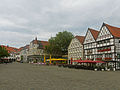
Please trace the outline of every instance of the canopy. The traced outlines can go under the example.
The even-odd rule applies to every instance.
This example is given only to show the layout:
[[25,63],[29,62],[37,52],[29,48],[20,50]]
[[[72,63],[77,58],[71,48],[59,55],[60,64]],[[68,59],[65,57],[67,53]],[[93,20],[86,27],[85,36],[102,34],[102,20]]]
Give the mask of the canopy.
[[8,60],[8,58],[1,58],[4,60]]
[[[58,58],[52,58],[51,61],[67,61],[67,59],[60,58],[56,59]],[[47,59],[47,61],[50,61],[50,59]]]

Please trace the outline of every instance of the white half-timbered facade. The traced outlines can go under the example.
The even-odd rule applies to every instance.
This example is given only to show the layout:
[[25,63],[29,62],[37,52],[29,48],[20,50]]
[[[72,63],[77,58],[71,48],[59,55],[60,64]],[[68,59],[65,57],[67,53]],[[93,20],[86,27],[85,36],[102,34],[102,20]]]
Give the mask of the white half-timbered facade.
[[[83,59],[84,55],[83,57],[83,46],[84,36],[75,36],[77,37],[73,38],[68,48],[68,58],[69,62],[68,62],[70,65],[71,61],[71,57],[72,59],[73,60]],[[72,63],[73,65],[78,63],[75,62]]]
[[103,60],[109,62],[108,64],[112,65],[110,66],[117,68],[115,69],[120,69],[120,63],[119,65],[120,57],[120,28],[114,27],[104,23],[103,24],[101,28],[98,36],[96,40],[97,44],[97,55],[96,60]]
[[99,32],[100,31],[98,31],[88,28],[85,38],[83,45],[84,43],[84,59],[91,60],[95,60],[97,54],[96,43],[96,39]]

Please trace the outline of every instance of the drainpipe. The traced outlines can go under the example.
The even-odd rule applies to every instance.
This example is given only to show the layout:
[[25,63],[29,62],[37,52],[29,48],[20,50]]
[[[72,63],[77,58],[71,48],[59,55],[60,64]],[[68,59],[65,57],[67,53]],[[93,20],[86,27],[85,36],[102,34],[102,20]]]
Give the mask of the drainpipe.
[[71,57],[71,64],[72,66],[72,61],[73,61]]

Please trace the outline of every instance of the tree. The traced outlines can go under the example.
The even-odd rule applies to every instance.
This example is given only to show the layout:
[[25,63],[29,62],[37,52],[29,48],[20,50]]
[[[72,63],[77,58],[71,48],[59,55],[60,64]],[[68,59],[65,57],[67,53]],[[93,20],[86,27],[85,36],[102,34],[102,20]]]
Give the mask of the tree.
[[74,37],[72,33],[71,32],[63,31],[64,32],[59,32],[58,35],[57,33],[55,37],[51,37],[49,40],[49,46],[45,46],[47,47],[45,48],[47,53],[48,53],[54,56],[55,55],[60,55],[58,56],[65,55],[68,53],[68,47],[71,41]]
[[7,57],[9,56],[9,54],[7,50],[3,47],[0,46],[0,58]]

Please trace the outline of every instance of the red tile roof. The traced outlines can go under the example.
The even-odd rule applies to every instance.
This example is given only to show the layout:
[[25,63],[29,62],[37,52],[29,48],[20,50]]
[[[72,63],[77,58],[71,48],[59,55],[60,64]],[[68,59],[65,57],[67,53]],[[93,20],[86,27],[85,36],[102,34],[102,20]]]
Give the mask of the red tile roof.
[[33,40],[33,42],[32,40],[33,44],[38,44],[38,40]]
[[43,41],[37,40],[37,36],[35,39],[35,40],[32,41],[33,44],[38,44],[40,46],[38,47],[44,49],[46,45],[47,47],[49,44],[49,42],[47,41]]
[[22,51],[24,49],[29,49],[29,45],[25,45],[27,46],[21,47],[16,51],[18,52]]
[[32,44],[38,44],[38,41],[36,36],[35,40],[31,41],[34,43]]
[[19,52],[25,47],[22,47],[17,50]]
[[81,42],[79,43],[83,44],[85,37],[83,36],[75,36],[75,38],[76,38]]
[[41,45],[42,43],[43,48],[46,48],[44,47],[49,45],[49,42],[47,41],[40,41]]
[[104,24],[108,29],[114,37],[120,38],[120,28],[109,25],[104,23]]
[[99,31],[89,28],[88,27],[88,31],[89,29],[92,34],[95,40],[97,39],[99,32]]
[[16,53],[18,49],[18,48],[11,47],[2,45],[0,46],[3,47],[9,52],[7,53]]

